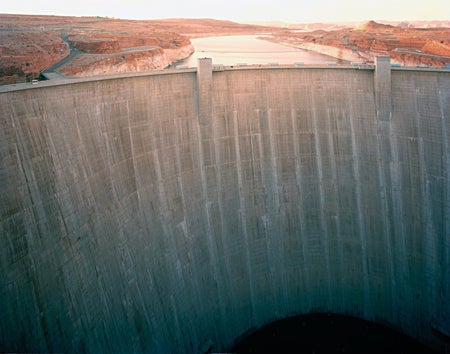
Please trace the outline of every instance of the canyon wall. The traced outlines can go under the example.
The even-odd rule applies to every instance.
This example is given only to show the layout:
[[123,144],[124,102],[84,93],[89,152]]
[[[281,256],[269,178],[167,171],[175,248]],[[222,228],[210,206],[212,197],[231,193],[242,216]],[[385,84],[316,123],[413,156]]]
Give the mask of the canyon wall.
[[441,351],[450,326],[450,176],[450,72],[427,70],[391,70],[388,62],[375,71],[336,67],[322,68],[294,67],[225,69],[212,72],[210,62],[202,60],[199,69],[105,79],[40,84],[0,88],[0,139],[1,145],[0,236],[0,351],[62,352],[201,352],[225,350],[245,332],[290,315],[315,312],[346,314],[389,325]]
[[105,55],[81,55],[76,57],[56,70],[64,75],[71,77],[87,77],[99,75],[109,75],[117,73],[132,73],[158,70],[162,70],[177,61],[189,57],[194,51],[194,47],[190,44],[175,48],[164,49],[159,47],[147,47],[133,48],[129,50]]

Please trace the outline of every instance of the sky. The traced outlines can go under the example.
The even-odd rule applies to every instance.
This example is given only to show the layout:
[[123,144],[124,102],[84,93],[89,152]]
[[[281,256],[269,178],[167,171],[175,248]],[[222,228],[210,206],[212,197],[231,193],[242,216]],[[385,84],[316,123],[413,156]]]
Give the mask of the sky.
[[290,23],[335,22],[377,20],[450,20],[450,0],[327,0],[224,0],[220,1],[212,0],[0,0],[0,13],[29,14],[42,14],[76,16],[103,16],[127,19],[195,18],[210,18],[230,20],[239,22],[260,21],[280,21]]

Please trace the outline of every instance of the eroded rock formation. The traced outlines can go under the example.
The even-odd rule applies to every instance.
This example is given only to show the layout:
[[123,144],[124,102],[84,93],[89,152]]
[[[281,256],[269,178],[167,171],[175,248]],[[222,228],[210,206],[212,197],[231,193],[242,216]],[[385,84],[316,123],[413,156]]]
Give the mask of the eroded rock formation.
[[69,47],[61,38],[60,33],[41,31],[43,32],[0,31],[0,84],[10,84],[18,82],[31,81],[31,79],[38,77],[41,71],[55,64],[69,55]]
[[418,28],[402,28],[370,21],[353,29],[343,29],[335,31],[329,31],[319,30],[311,32],[298,32],[286,31],[280,32],[270,38],[264,38],[275,42],[295,47],[318,52],[348,61],[361,61],[372,62],[379,55],[389,55],[394,63],[405,65],[425,65],[441,67],[450,62],[450,28],[434,28],[430,29]]
[[156,20],[127,20],[99,17],[71,17],[28,15],[14,15],[0,14],[0,54],[2,61],[0,68],[0,85],[29,81],[38,77],[42,71],[57,71],[63,74],[73,76],[85,76],[125,72],[132,72],[164,69],[175,61],[188,57],[194,51],[189,38],[210,35],[252,34],[270,31],[266,27],[209,19],[178,19]]

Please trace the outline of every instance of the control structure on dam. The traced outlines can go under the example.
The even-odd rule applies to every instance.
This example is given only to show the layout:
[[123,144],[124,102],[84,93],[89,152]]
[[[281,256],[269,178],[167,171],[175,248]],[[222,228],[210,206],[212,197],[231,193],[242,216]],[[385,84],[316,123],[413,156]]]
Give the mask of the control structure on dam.
[[214,70],[210,59],[201,59],[197,69],[98,79],[41,83],[0,89],[0,184],[0,350],[26,352],[200,352],[227,350],[244,333],[293,315],[313,313],[345,314],[390,326],[441,352],[448,346],[450,322],[450,72],[444,70],[391,68],[388,58],[379,58],[375,68],[339,67],[254,67]]

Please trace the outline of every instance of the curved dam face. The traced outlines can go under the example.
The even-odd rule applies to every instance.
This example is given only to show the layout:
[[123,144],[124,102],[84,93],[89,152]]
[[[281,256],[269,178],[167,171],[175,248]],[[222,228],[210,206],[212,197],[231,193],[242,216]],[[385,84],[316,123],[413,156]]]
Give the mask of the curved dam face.
[[450,326],[450,175],[450,72],[392,69],[382,63],[375,71],[350,68],[250,68],[214,72],[206,59],[196,71],[82,82],[63,85],[39,85],[0,93],[1,188],[0,193],[0,347],[2,351],[87,352],[202,352],[229,349],[240,335],[273,321],[298,314],[329,312],[354,316],[390,326],[438,350],[443,350]]

